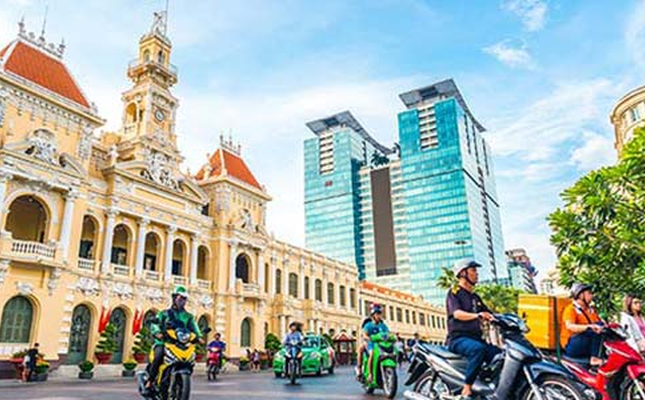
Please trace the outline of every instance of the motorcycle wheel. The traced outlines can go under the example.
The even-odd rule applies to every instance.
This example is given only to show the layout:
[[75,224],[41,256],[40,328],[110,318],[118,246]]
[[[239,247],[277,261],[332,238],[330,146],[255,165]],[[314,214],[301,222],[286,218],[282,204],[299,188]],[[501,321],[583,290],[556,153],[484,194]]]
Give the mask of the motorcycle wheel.
[[620,398],[624,400],[645,400],[645,399],[641,394],[638,387],[645,392],[645,382],[643,379],[633,380],[628,377],[626,377],[621,385],[621,393]]
[[383,387],[385,394],[389,399],[393,399],[396,395],[398,388],[398,381],[396,372],[395,368],[389,367],[383,368],[383,378],[382,376],[383,383]]
[[[546,400],[556,399],[563,400],[586,400],[585,396],[577,387],[573,385],[567,380],[559,376],[550,375],[542,378],[540,380],[537,384],[542,392],[543,396]],[[530,387],[523,393],[522,400],[536,400],[536,397]]]
[[413,391],[432,400],[441,400],[444,396],[452,395],[447,385],[437,376],[433,373],[425,373],[416,383]]
[[290,382],[293,386],[294,385],[296,384],[297,376],[297,368],[294,366],[293,365],[290,369]]
[[190,375],[182,374],[175,375],[174,383],[172,387],[172,394],[171,399],[176,400],[190,400]]
[[282,373],[278,372],[274,372],[276,380],[277,379],[278,379],[282,377]]

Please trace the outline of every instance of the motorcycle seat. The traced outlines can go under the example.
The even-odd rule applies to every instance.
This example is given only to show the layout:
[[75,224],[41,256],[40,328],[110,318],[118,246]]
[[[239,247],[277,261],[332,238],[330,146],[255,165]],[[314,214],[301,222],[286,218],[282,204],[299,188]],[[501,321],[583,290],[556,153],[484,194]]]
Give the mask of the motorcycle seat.
[[452,352],[445,346],[430,345],[426,346],[428,351],[444,359],[449,360],[460,360],[465,358],[460,355],[456,354]]
[[584,367],[588,367],[590,363],[590,359],[588,358],[578,358],[569,356],[562,354],[562,359],[567,361]]

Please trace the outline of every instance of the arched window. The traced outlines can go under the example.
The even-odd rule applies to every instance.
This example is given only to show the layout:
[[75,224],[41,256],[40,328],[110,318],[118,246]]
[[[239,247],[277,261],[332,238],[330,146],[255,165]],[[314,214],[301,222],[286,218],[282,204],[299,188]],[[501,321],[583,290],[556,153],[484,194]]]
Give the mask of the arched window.
[[329,305],[334,305],[335,303],[334,299],[335,295],[335,292],[333,283],[328,283],[327,292],[327,301]]
[[145,242],[144,263],[144,270],[157,271],[157,265],[159,254],[159,243],[160,241],[158,235],[152,232],[146,234]]
[[148,62],[150,59],[150,51],[146,49],[143,54],[143,58],[144,62]]
[[306,300],[310,299],[310,279],[307,275],[304,279],[304,297]]
[[246,318],[242,321],[241,328],[241,335],[240,346],[243,347],[251,347],[251,343],[252,339],[251,334],[251,324],[250,319]]
[[250,266],[249,257],[245,254],[239,254],[236,259],[236,279],[241,279],[245,283],[249,283],[250,279]]
[[6,303],[3,310],[0,328],[0,343],[30,343],[31,330],[33,317],[33,308],[32,304],[26,297],[20,296],[15,296]]
[[118,224],[114,229],[113,242],[111,254],[111,263],[123,266],[126,266],[128,262],[128,247],[130,240],[130,236],[128,228],[123,224]]
[[165,56],[163,51],[160,50],[158,53],[158,62],[162,64],[164,64],[165,60]]
[[315,282],[315,300],[321,302],[322,302],[322,282],[320,279],[316,279]]
[[86,215],[83,219],[82,231],[79,249],[79,257],[88,260],[94,260],[96,253],[95,245],[97,229],[97,225],[95,221],[92,217]]
[[111,362],[113,364],[120,364],[123,359],[125,337],[126,331],[127,319],[125,311],[121,308],[115,308],[111,314],[109,323],[115,326],[116,329],[115,338],[114,338],[117,345],[112,357]]
[[149,331],[151,330],[152,322],[157,316],[158,312],[153,309],[149,309],[144,315],[142,322],[142,327],[144,327]]
[[205,329],[209,327],[209,320],[207,315],[203,315],[201,316],[200,316],[197,322],[198,328],[199,326],[200,331],[204,337],[205,338],[208,336],[204,333]]
[[184,266],[185,254],[186,254],[184,241],[176,239],[173,244],[172,274],[178,276],[183,276],[184,270],[185,270]]
[[339,303],[341,307],[345,307],[346,305],[346,287],[341,285],[339,288]]
[[200,279],[205,280],[209,279],[208,274],[208,270],[207,266],[208,262],[208,254],[209,254],[207,246],[199,246],[198,251],[197,274],[197,278]]
[[71,364],[76,364],[87,359],[87,349],[91,328],[91,321],[92,321],[90,309],[85,305],[82,304],[75,307],[73,311],[70,332],[68,353],[68,357],[66,363]]
[[298,297],[298,275],[294,273],[290,273],[289,276],[289,283],[288,281],[289,287],[289,295],[293,297]]
[[267,277],[271,276],[269,275],[270,271],[270,268],[268,263],[266,263],[264,267],[265,269],[265,285],[264,289],[265,293],[269,293],[269,289],[270,279]]
[[9,213],[7,216],[5,230],[11,232],[13,239],[44,243],[48,222],[47,213],[43,204],[34,196],[27,195],[21,196],[14,200],[9,207]]
[[282,271],[279,269],[276,270],[275,279],[275,290],[276,294],[281,294],[282,292]]

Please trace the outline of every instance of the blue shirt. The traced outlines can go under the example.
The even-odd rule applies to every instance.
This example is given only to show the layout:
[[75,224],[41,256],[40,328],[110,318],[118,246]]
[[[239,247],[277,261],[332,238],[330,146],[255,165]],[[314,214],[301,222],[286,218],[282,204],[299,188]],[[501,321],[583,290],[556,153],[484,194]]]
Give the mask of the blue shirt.
[[226,346],[225,342],[221,341],[213,340],[208,344],[208,348],[217,348],[221,350],[221,351],[225,351],[226,350]]
[[373,335],[381,333],[389,333],[389,330],[386,324],[382,321],[381,320],[378,324],[374,323],[375,322],[371,320],[366,324],[364,325],[363,330],[367,335],[371,337]]
[[289,345],[292,339],[296,339],[296,342],[300,342],[303,340],[303,336],[301,332],[297,331],[288,333],[284,339],[283,344],[285,345]]

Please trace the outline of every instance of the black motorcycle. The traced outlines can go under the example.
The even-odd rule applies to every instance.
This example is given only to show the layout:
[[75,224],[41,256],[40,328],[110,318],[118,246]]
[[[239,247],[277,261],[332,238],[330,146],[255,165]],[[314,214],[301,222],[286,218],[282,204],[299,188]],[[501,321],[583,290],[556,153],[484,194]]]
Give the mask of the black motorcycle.
[[[525,338],[528,328],[522,319],[513,314],[495,315],[494,325],[498,327],[504,341],[504,351],[488,364],[484,365],[473,388],[476,400],[581,400],[596,399],[596,393],[579,381],[577,377],[560,365],[544,358],[539,351]],[[413,360],[409,368],[410,375],[405,385],[413,385],[413,390],[405,391],[404,396],[409,400],[450,400],[459,398],[464,385],[467,359],[451,352],[445,347],[420,343],[415,346]]]
[[290,381],[291,385],[295,385],[297,380],[301,375],[301,363],[303,354],[301,350],[302,344],[301,342],[293,339],[286,344],[285,353],[284,374]]

